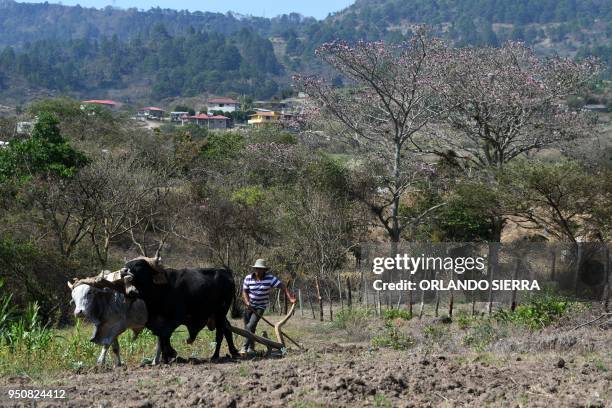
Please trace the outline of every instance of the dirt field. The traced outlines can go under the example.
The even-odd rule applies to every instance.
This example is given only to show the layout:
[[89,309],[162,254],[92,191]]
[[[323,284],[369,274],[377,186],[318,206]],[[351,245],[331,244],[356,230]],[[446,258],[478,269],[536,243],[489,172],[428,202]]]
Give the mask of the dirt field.
[[[30,401],[6,400],[7,389],[28,388],[62,388],[66,390],[67,401],[39,401],[39,405],[54,405],[114,407],[203,406],[225,407],[272,406],[315,407],[321,406],[434,407],[440,406],[511,407],[535,406],[560,407],[612,407],[612,322],[604,320],[575,330],[569,330],[598,314],[592,309],[539,332],[519,331],[501,336],[478,352],[463,345],[470,330],[454,322],[449,324],[434,322],[432,317],[409,321],[393,321],[386,327],[396,328],[403,338],[410,338],[413,345],[404,350],[372,346],[372,337],[386,330],[377,317],[345,328],[296,316],[287,325],[287,332],[305,343],[307,351],[292,350],[283,358],[258,357],[242,360],[223,359],[220,363],[194,358],[156,367],[90,368],[78,374],[70,373],[41,383],[18,377],[2,379],[0,406],[31,406]],[[351,343],[347,341],[356,338],[361,341]]]

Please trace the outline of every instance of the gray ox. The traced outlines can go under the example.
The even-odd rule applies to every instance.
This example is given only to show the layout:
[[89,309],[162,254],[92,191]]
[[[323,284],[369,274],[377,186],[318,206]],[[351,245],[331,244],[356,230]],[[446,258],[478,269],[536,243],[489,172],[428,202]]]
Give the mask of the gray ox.
[[118,291],[105,287],[98,287],[85,283],[68,283],[75,306],[74,316],[78,318],[83,318],[95,325],[91,341],[102,346],[102,350],[97,361],[98,366],[104,364],[108,350],[111,345],[116,358],[115,365],[121,366],[120,349],[117,337],[128,329],[133,329],[135,339],[142,330],[148,318],[145,302],[139,299],[130,299]]

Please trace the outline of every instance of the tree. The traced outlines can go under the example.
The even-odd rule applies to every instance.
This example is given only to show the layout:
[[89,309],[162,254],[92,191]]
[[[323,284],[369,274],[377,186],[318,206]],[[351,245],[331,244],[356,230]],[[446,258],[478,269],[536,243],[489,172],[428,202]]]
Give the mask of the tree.
[[602,240],[609,236],[611,220],[609,208],[612,192],[609,180],[611,176],[601,171],[594,174],[578,163],[564,159],[553,162],[533,161],[529,162],[522,160],[511,166],[505,176],[504,187],[512,192],[515,202],[515,214],[524,221],[519,223],[525,227],[542,229],[558,239],[575,243],[582,237],[595,236]]
[[8,148],[0,150],[0,181],[19,180],[30,180],[37,177],[55,176],[65,178],[73,176],[88,160],[83,154],[72,148],[60,133],[59,122],[56,116],[43,111],[39,116],[37,122],[34,126],[31,137],[23,140],[15,140],[9,144]]
[[372,209],[393,243],[398,243],[402,232],[410,222],[401,218],[399,213],[401,197],[405,192],[413,178],[414,160],[408,153],[417,146],[415,139],[418,133],[439,114],[432,91],[432,84],[436,79],[437,58],[442,47],[439,42],[431,38],[422,30],[418,30],[409,42],[398,45],[387,45],[381,42],[358,42],[355,46],[339,41],[325,44],[316,50],[319,57],[345,76],[353,84],[347,89],[339,89],[328,85],[318,78],[295,78],[317,106],[307,112],[312,122],[325,116],[333,118],[336,122],[327,121],[330,125],[328,131],[331,137],[348,141],[366,156],[366,161],[373,160],[381,165],[380,181],[381,199],[376,203],[371,203]]
[[[516,158],[546,147],[559,146],[563,143],[592,135],[595,123],[587,113],[571,111],[561,102],[569,95],[577,93],[598,71],[598,66],[592,60],[574,61],[557,57],[545,59],[538,58],[531,49],[517,43],[507,43],[500,48],[473,48],[447,49],[448,55],[444,60],[444,82],[439,82],[438,94],[445,107],[444,121],[438,123],[434,145],[430,151],[464,168],[476,168],[489,174],[490,182],[495,182],[493,172],[499,174],[507,163]],[[501,215],[496,218],[494,239],[498,241],[505,221]]]
[[129,234],[133,237],[133,231],[146,221],[146,225],[154,227],[161,214],[165,214],[168,220],[172,218],[168,213],[166,199],[169,194],[169,172],[152,168],[141,161],[132,157],[120,155],[116,157],[108,156],[91,164],[80,172],[78,179],[78,193],[83,199],[91,202],[94,210],[92,214],[94,220],[87,229],[87,234],[100,264],[106,267],[110,247],[116,240],[125,235]]

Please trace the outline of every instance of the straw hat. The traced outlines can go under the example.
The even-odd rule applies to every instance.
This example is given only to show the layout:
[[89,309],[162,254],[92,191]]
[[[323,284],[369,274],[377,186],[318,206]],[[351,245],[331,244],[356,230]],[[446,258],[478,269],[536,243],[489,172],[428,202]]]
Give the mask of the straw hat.
[[268,270],[269,268],[266,264],[265,260],[263,259],[257,259],[254,265],[252,265],[252,268],[260,269],[264,269]]

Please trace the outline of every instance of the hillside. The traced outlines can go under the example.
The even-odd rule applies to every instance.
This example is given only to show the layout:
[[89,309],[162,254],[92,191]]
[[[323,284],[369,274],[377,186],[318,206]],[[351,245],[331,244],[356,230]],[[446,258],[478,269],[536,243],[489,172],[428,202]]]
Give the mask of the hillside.
[[611,63],[612,3],[606,0],[566,1],[542,0],[357,0],[353,5],[320,21],[293,13],[273,18],[252,17],[217,13],[179,11],[155,8],[147,11],[74,7],[50,4],[31,4],[0,0],[0,99],[8,104],[22,103],[41,95],[68,94],[77,97],[113,97],[128,101],[154,102],[168,97],[234,93],[266,98],[287,93],[292,73],[319,70],[313,51],[322,43],[336,39],[402,41],[414,24],[429,24],[436,34],[460,46],[497,45],[508,40],[525,41],[540,53],[584,56],[594,54]]

